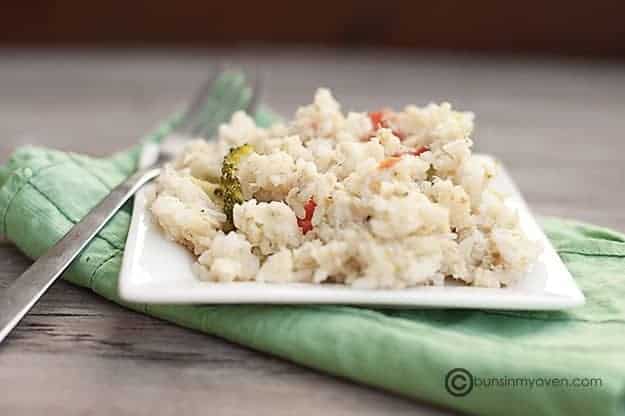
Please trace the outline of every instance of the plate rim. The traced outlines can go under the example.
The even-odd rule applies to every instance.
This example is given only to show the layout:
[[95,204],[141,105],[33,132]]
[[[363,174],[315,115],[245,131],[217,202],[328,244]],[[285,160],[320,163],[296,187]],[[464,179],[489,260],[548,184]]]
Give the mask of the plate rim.
[[[463,286],[421,286],[403,289],[388,290],[382,289],[368,290],[350,288],[344,285],[312,285],[305,283],[285,283],[236,282],[232,283],[198,282],[203,287],[211,288],[211,296],[207,296],[206,291],[198,291],[179,293],[174,290],[167,291],[168,297],[149,290],[155,285],[136,284],[131,277],[136,271],[142,244],[140,239],[146,237],[149,233],[142,231],[140,225],[142,221],[152,221],[146,206],[150,185],[141,189],[134,198],[130,225],[118,280],[118,294],[124,301],[161,304],[297,304],[377,306],[407,308],[418,308],[524,310],[561,310],[585,305],[585,296],[564,264],[532,213],[518,188],[502,164],[494,157],[482,154],[475,154],[480,158],[489,158],[496,162],[499,168],[499,173],[514,192],[525,214],[524,220],[537,230],[545,254],[558,263],[559,273],[565,274],[560,283],[565,284],[564,291],[567,295],[545,291],[529,295],[517,290],[502,295],[503,288],[494,289]],[[232,285],[240,287],[259,286],[269,290],[242,291],[236,296],[232,296]],[[432,298],[425,297],[432,292],[447,292],[442,302],[439,296]],[[295,295],[292,291],[294,286],[309,286]],[[467,296],[463,291],[472,291],[476,296]],[[266,292],[273,292],[273,296],[268,296]],[[387,299],[392,296],[393,302]],[[340,291],[332,290],[340,287]]]

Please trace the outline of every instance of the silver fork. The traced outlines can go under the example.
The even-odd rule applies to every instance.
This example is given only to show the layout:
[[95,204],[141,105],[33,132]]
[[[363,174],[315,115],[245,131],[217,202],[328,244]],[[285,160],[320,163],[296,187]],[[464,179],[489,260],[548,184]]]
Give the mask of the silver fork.
[[146,157],[140,164],[140,170],[116,187],[61,239],[27,269],[4,293],[0,294],[0,343],[4,339],[25,315],[120,208],[144,185],[159,175],[161,165],[173,158],[173,150],[178,146],[171,146],[169,142],[178,143],[186,138],[195,137],[213,137],[220,123],[228,120],[234,111],[244,109],[251,113],[255,110],[258,100],[260,88],[258,75],[253,74],[248,82],[244,74],[238,70],[219,68],[214,76],[205,82],[193,98],[185,111],[175,124],[172,134],[168,135],[156,149],[159,157],[151,157],[151,163],[146,163]]

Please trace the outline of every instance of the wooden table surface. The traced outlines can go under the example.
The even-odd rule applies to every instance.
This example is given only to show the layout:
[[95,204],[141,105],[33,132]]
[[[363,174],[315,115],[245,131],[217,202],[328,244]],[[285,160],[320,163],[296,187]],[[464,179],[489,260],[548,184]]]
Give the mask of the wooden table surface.
[[[266,101],[280,112],[290,115],[297,105],[309,102],[316,86],[330,86],[347,109],[361,109],[448,100],[461,109],[470,109],[477,114],[476,149],[496,155],[508,166],[535,213],[575,218],[625,230],[625,67],[624,63],[479,56],[458,56],[379,51],[238,49],[215,51],[110,51],[103,53],[0,50],[0,161],[5,161],[13,149],[26,143],[100,155],[127,147],[180,104],[206,74],[210,64],[222,59],[258,64],[267,72]],[[449,414],[449,412],[336,378],[126,310],[105,301],[86,291],[59,281],[0,347],[0,414],[45,413],[49,415],[86,414],[157,414],[300,415]],[[0,243],[0,287],[8,285],[31,263],[8,243]]]

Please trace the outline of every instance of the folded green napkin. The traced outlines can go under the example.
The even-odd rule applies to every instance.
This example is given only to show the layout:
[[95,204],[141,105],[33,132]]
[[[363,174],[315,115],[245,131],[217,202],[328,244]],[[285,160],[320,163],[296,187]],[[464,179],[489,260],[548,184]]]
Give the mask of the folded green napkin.
[[[587,297],[587,305],[565,312],[521,312],[466,310],[400,310],[331,306],[180,306],[129,304],[118,299],[117,282],[131,212],[128,205],[117,214],[66,273],[65,279],[129,308],[190,328],[227,339],[314,368],[414,398],[481,415],[573,414],[596,415],[625,414],[625,235],[594,226],[556,220],[543,221],[544,228]],[[135,169],[139,152],[138,148],[102,159],[45,149],[28,147],[17,150],[6,166],[0,167],[0,232],[33,259],[45,252],[108,192]],[[156,140],[166,134],[171,124],[165,123],[148,140]],[[451,369],[464,368],[473,375],[473,387],[460,369],[446,379]],[[554,385],[553,378],[566,378],[570,384],[583,384],[587,386]],[[266,114],[259,121],[265,124],[272,118]]]

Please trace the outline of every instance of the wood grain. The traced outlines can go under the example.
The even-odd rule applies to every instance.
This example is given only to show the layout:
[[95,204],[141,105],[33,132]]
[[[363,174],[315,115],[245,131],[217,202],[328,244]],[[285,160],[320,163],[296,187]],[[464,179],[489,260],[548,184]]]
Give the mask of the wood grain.
[[[625,230],[624,156],[625,150],[625,68],[617,64],[573,60],[561,61],[492,59],[487,56],[407,55],[396,52],[331,50],[254,50],[214,51],[201,55],[189,51],[165,52],[114,51],[103,54],[6,50],[0,52],[0,160],[6,160],[14,147],[28,143],[102,155],[129,146],[180,103],[206,73],[208,65],[219,59],[261,64],[268,72],[266,100],[285,115],[310,98],[315,86],[331,86],[347,108],[364,109],[444,99],[477,113],[478,127],[475,139],[478,149],[496,155],[506,164],[536,213],[577,218]],[[0,348],[1,414],[46,413],[50,415],[81,414],[242,414],[301,415],[449,414],[438,409],[331,377],[124,309],[100,299],[89,292],[60,281],[42,300]],[[0,288],[8,286],[30,263],[9,243],[0,243]]]

